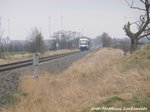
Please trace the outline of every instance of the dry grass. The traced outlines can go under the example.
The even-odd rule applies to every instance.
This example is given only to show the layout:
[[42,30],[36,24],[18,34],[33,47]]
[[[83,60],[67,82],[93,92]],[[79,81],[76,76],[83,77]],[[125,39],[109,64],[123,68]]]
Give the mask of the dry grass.
[[0,58],[0,64],[5,64],[18,61],[29,59],[31,59],[32,55],[33,54],[27,53],[23,54],[16,54],[8,56],[3,57],[5,58]]
[[[34,79],[30,77],[22,77],[20,84],[19,91],[27,96],[22,97],[21,102],[4,110],[4,112],[89,112],[91,107],[104,105],[109,106],[113,105],[118,106],[126,105],[135,106],[143,106],[143,103],[139,102],[135,102],[140,98],[144,103],[147,106],[146,104],[150,103],[150,101],[144,100],[145,96],[150,96],[150,66],[146,66],[144,65],[150,64],[150,59],[142,57],[139,62],[142,63],[142,69],[137,66],[133,67],[135,55],[124,57],[122,50],[104,48],[95,53],[87,55],[87,56],[79,61],[74,63],[71,67],[62,73],[57,75],[52,74],[43,72],[39,78],[40,79]],[[138,56],[146,49],[143,49],[135,54]],[[131,66],[130,70],[128,68]]]

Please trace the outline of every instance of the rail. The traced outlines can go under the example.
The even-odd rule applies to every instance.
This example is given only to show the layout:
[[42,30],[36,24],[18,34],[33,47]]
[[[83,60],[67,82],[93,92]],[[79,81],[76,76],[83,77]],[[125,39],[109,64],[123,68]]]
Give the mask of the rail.
[[[11,63],[5,64],[0,65],[0,72],[8,71],[11,70],[20,68],[28,66],[33,65],[33,60],[31,59],[27,60],[21,61]],[[76,52],[62,53],[64,54],[54,55],[48,56],[39,58],[39,63],[41,63],[52,60],[60,58],[71,55],[79,53],[81,51],[74,51]]]

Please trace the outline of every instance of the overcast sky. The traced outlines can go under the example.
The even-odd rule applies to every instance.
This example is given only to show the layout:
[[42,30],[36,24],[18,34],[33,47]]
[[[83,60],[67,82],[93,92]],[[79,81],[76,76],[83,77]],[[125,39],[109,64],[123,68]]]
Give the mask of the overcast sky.
[[17,39],[21,40],[26,39],[31,31],[32,28],[37,27],[41,30],[43,35],[45,39],[49,37],[49,18],[50,16],[51,26],[51,34],[61,29],[61,15],[63,18],[63,29],[66,30],[70,30],[75,31],[82,32],[83,35],[88,36],[92,38],[102,34],[103,32],[107,32],[111,37],[117,37],[121,38],[125,37],[125,34],[122,28],[126,22],[132,20],[132,21],[137,20],[140,12],[136,10],[130,9],[126,3],[125,0],[0,0],[0,7],[1,27],[2,27],[4,31],[4,35],[2,36],[7,36],[8,34],[8,20],[9,18],[10,31],[9,35],[11,39],[16,40]]

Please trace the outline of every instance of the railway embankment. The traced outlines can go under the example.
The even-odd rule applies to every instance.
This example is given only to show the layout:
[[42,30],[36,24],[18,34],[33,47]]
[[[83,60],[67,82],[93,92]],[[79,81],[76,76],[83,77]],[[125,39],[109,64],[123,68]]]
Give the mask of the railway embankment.
[[[21,76],[25,74],[28,76],[29,74],[32,78],[33,70],[33,66],[31,66],[33,65],[17,69],[4,72],[0,72],[0,107],[6,106],[7,104],[12,103],[10,102],[15,99],[14,98],[12,95],[14,93],[16,93],[20,79],[20,75]],[[56,73],[61,72],[68,68],[72,63],[80,59],[85,56],[85,55],[89,53],[87,52],[83,52],[79,53],[67,56],[57,59],[45,62],[40,64],[40,72],[45,71],[53,73]]]

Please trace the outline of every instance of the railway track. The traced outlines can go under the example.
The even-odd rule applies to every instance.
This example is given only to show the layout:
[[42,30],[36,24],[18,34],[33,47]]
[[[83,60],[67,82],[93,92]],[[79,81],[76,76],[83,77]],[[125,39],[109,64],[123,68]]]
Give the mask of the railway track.
[[[4,64],[0,65],[0,72],[8,71],[11,70],[20,68],[28,66],[33,65],[33,60],[31,59],[29,60],[20,61],[16,62],[7,64]],[[45,57],[43,57],[39,58],[39,63],[41,63],[52,60],[60,58],[71,55],[79,53],[81,51],[74,51],[76,52],[65,53],[57,55],[53,55]]]

